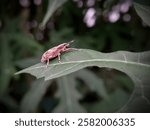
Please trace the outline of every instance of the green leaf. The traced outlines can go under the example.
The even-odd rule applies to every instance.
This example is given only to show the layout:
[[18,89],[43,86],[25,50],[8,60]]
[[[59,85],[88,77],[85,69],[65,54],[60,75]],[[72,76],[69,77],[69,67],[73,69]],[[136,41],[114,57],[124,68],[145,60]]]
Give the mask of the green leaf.
[[[3,95],[3,97],[2,95],[0,99],[1,105],[2,107],[2,103],[8,110],[6,111],[11,112],[18,112],[19,110],[19,106],[17,102],[12,96],[8,95]],[[1,112],[2,112],[2,111],[1,110]]]
[[81,96],[77,90],[76,91],[76,87],[75,89],[77,81],[76,78],[82,79],[85,83],[85,84],[91,88],[91,90],[98,92],[98,94],[104,98],[108,97],[106,90],[105,90],[103,82],[96,76],[93,72],[86,69],[83,69],[83,70],[75,72],[75,73],[68,75],[58,79],[56,79],[58,87],[59,87],[57,96],[60,97],[60,102],[58,106],[57,106],[53,112],[85,112],[84,108],[80,105],[78,101],[81,97]]
[[79,78],[84,81],[87,86],[89,86],[92,91],[98,92],[98,93],[101,97],[106,98],[108,97],[108,94],[107,94],[103,80],[102,80],[91,71],[86,69],[83,69],[74,73],[75,78]]
[[141,18],[146,24],[150,26],[150,6],[139,4],[134,2],[134,6],[136,11]]
[[1,34],[0,41],[1,39],[0,50],[0,61],[1,59],[0,68],[0,96],[4,94],[5,93],[8,86],[10,82],[12,76],[14,72],[14,66],[12,64],[12,58],[13,54],[11,52],[10,46],[7,40],[4,36],[4,34]]
[[29,91],[26,93],[21,102],[21,112],[34,112],[36,110],[37,106],[41,100],[47,89],[50,85],[52,82],[51,80],[46,82],[44,82],[43,78],[41,79],[39,79],[33,82]]
[[143,5],[145,5],[150,6],[150,1],[148,0],[134,0],[132,1]]
[[138,53],[127,52],[125,51],[121,51],[109,53],[103,53],[91,50],[85,49],[79,49],[78,51],[74,51],[65,53],[61,55],[61,62],[63,63],[58,63],[58,62],[57,58],[52,61],[51,62],[46,69],[46,64],[39,63],[35,65],[18,72],[16,74],[26,73],[30,73],[30,74],[35,76],[38,78],[44,77],[46,81],[47,80],[48,80],[60,77],[71,73],[86,67],[92,66],[105,67],[116,69],[125,73],[131,78],[134,83],[135,87],[134,91],[127,105],[128,106],[125,106],[123,110],[127,111],[133,111],[132,108],[135,104],[136,106],[136,111],[141,110],[137,106],[137,102],[141,102],[145,104],[146,105],[150,106],[149,100],[150,100],[149,94],[150,90],[150,84],[149,80],[150,74],[150,51]]
[[26,52],[32,52],[34,54],[39,55],[39,52],[40,54],[43,50],[43,47],[32,37],[25,34],[21,32],[17,33],[6,33],[7,37],[11,38],[10,39],[15,41],[17,46],[20,47],[20,48],[23,54],[24,50]]
[[68,0],[49,0],[48,8],[45,16],[41,24],[41,27],[45,27],[45,25],[55,11],[67,1]]
[[78,112],[85,112],[84,108],[79,104],[78,100],[79,100],[81,96],[77,91],[75,87],[76,87],[76,83],[74,79],[71,75],[67,76],[64,76],[60,78],[57,79],[57,83],[59,87],[58,94],[56,95],[61,97],[59,105],[55,108],[53,112],[75,112],[73,113]]
[[[128,100],[129,96],[127,93],[124,93],[126,92],[120,89],[117,89],[116,91],[110,94],[108,99],[106,100],[101,101],[97,103],[93,103],[92,105],[87,105],[87,107],[90,113],[91,112],[105,112],[103,113],[108,112],[115,112],[119,110],[126,102]],[[119,97],[121,98],[118,98]]]

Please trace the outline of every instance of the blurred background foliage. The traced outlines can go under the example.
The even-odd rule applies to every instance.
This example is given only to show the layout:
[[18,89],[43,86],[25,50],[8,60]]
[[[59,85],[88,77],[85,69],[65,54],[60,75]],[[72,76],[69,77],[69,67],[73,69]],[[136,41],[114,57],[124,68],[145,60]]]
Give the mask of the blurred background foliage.
[[[130,97],[134,88],[131,79],[126,75],[118,71],[107,68],[100,69],[96,67],[92,67],[55,80],[48,81],[44,84],[42,80],[36,80],[32,76],[25,74],[14,76],[14,73],[19,70],[39,62],[41,55],[45,50],[57,45],[60,43],[69,41],[75,39],[75,43],[71,45],[78,48],[87,48],[103,52],[110,52],[120,50],[132,51],[133,52],[145,51],[150,49],[150,29],[140,18],[137,14],[133,6],[133,1],[131,0],[63,0],[64,2],[57,0],[55,0],[56,3],[52,5],[48,0],[15,0],[11,1],[7,0],[0,0],[0,58],[1,62],[0,67],[0,112],[117,112],[123,107]],[[47,14],[49,7],[54,8],[52,14]],[[51,15],[50,19],[46,18],[47,15]]]

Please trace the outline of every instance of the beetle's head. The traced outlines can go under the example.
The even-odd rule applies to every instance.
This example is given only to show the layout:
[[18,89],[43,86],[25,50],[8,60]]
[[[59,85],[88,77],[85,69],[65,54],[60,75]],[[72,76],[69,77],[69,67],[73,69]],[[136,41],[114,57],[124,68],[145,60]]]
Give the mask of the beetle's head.
[[46,60],[46,57],[44,56],[42,56],[41,61],[43,64]]

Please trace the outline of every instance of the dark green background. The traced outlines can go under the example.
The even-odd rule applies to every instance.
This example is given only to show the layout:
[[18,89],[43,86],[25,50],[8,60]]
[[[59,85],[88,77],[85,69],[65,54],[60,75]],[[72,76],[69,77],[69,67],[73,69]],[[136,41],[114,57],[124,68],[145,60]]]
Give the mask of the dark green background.
[[[30,0],[28,6],[21,6],[20,1],[16,0],[11,1],[7,0],[1,0],[0,3],[0,70],[0,112],[21,112],[20,105],[23,97],[30,88],[31,84],[35,79],[31,75],[23,74],[18,76],[14,76],[14,73],[19,70],[29,66],[39,61],[42,53],[47,49],[64,42],[74,39],[75,43],[71,45],[78,48],[87,48],[103,52],[111,52],[121,50],[136,52],[145,51],[150,49],[150,28],[144,24],[136,12],[132,3],[131,5],[126,13],[120,13],[120,18],[114,24],[107,19],[107,13],[111,13],[113,7],[126,1],[118,0],[95,0],[95,3],[91,8],[86,5],[87,0],[78,0],[83,2],[83,7],[78,7],[78,3],[71,0],[69,0],[55,12],[47,24],[45,29],[40,29],[39,25],[42,21],[45,15],[47,9],[48,1],[44,0],[40,5],[36,5],[33,0]],[[82,97],[79,101],[82,106],[89,112],[116,112],[127,102],[133,90],[133,85],[131,80],[124,74],[115,70],[101,69],[94,67],[89,69],[92,71],[104,81],[108,92],[112,100],[108,103],[100,97],[97,93],[90,90],[82,81],[78,80],[78,90],[81,91]],[[55,95],[58,89],[55,81],[49,88],[40,102],[38,108],[33,112],[51,112],[58,105],[60,98],[56,98]],[[90,8],[96,9],[96,21],[94,26],[88,27],[83,21],[86,11]],[[127,13],[132,18],[127,22],[122,19]],[[149,5],[149,0],[145,1],[136,0],[136,2],[147,5]],[[39,60],[35,60],[29,59],[35,57]]]

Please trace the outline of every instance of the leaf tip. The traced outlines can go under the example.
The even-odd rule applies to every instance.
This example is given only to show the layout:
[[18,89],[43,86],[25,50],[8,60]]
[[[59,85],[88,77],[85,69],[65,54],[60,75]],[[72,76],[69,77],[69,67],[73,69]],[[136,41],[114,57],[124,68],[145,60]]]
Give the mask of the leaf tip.
[[21,73],[20,71],[16,72],[15,71],[14,75],[17,75]]

